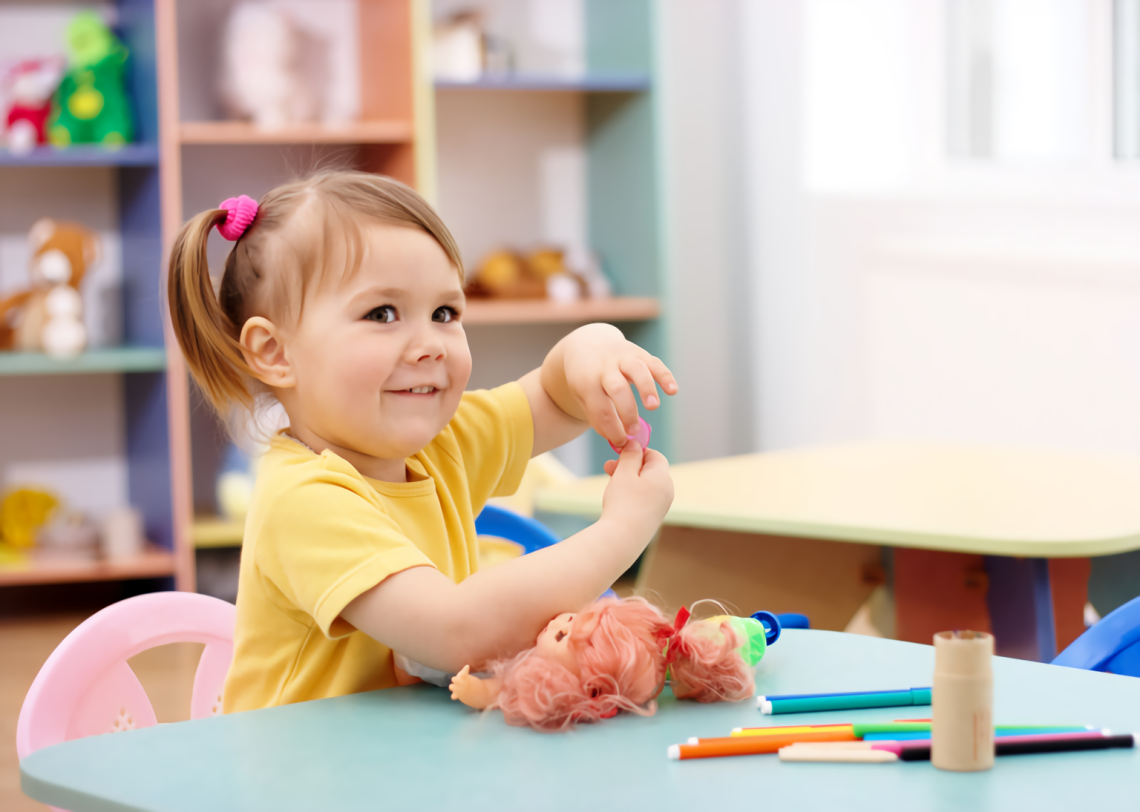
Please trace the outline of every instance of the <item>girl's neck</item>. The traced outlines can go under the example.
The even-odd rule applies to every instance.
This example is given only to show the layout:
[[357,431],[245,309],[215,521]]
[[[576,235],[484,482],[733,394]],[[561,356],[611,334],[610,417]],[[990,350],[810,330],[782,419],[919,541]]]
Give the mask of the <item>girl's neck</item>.
[[349,462],[363,476],[385,482],[402,483],[407,482],[407,469],[405,459],[392,459],[375,457],[337,446],[324,440],[302,426],[296,425],[289,428],[289,434],[318,455],[327,449]]

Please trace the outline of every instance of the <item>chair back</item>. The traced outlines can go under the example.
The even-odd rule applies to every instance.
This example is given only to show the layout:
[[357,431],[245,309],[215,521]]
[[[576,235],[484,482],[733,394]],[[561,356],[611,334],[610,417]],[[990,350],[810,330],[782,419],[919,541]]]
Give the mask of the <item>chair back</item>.
[[236,607],[210,596],[180,592],[161,592],[132,597],[105,608],[84,621],[63,640],[41,668],[24,701],[17,724],[17,752],[20,759],[43,747],[87,736],[155,725],[157,721],[150,701],[127,661],[144,650],[171,643],[191,642],[205,644],[195,675],[191,703],[191,719],[221,714],[223,685],[232,657]]
[[1053,660],[1053,664],[1076,668],[1140,677],[1140,596],[1120,607],[1103,618],[1087,630]]
[[558,543],[559,538],[540,522],[534,519],[503,508],[488,504],[474,521],[477,535],[493,536],[515,542],[524,548],[524,554],[533,552]]

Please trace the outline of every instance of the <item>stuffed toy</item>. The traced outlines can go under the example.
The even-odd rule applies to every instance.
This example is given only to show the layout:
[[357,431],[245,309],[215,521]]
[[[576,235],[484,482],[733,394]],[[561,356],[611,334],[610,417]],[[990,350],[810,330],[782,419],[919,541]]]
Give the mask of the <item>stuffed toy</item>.
[[130,103],[125,90],[123,78],[128,52],[95,11],[83,11],[76,15],[67,28],[68,68],[54,98],[51,118],[48,127],[48,138],[53,145],[61,147],[74,143],[100,143],[107,146],[116,146],[133,141],[133,124]]
[[87,270],[99,258],[100,246],[97,234],[80,225],[43,219],[34,224],[29,234],[32,257],[30,265],[31,287],[0,302],[0,349],[15,349],[23,351],[41,351],[57,357],[71,357],[82,351],[86,345],[87,336],[82,317],[82,303],[79,286]]
[[52,96],[59,84],[62,71],[62,62],[58,59],[47,58],[20,61],[5,76],[5,85],[10,103],[6,118],[5,144],[13,153],[25,154],[38,145],[46,143],[46,124],[52,108],[51,103]]
[[565,251],[553,248],[541,248],[524,257],[512,251],[497,251],[487,256],[471,276],[465,292],[469,297],[510,299],[547,298],[557,302],[573,302],[583,298],[603,298],[610,295],[611,291],[608,281],[601,272],[596,256],[591,251],[579,250]]

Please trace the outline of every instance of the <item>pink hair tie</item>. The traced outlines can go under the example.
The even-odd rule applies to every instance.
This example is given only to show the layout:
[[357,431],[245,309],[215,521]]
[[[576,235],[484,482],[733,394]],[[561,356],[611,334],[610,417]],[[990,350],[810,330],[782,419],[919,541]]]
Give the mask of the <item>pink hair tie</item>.
[[257,202],[245,195],[234,198],[229,198],[220,203],[219,208],[227,211],[227,216],[225,221],[217,226],[220,233],[224,238],[230,241],[235,241],[241,237],[256,217],[258,210]]

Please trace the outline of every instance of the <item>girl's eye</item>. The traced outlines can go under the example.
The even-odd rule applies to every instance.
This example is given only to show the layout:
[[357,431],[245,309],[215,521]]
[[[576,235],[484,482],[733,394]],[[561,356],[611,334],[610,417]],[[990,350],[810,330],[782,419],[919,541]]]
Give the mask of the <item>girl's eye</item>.
[[396,311],[394,307],[390,305],[384,305],[373,309],[366,314],[365,319],[382,323],[390,323],[396,321]]
[[433,311],[433,321],[440,323],[447,323],[455,320],[458,316],[457,310],[449,306],[443,306]]

